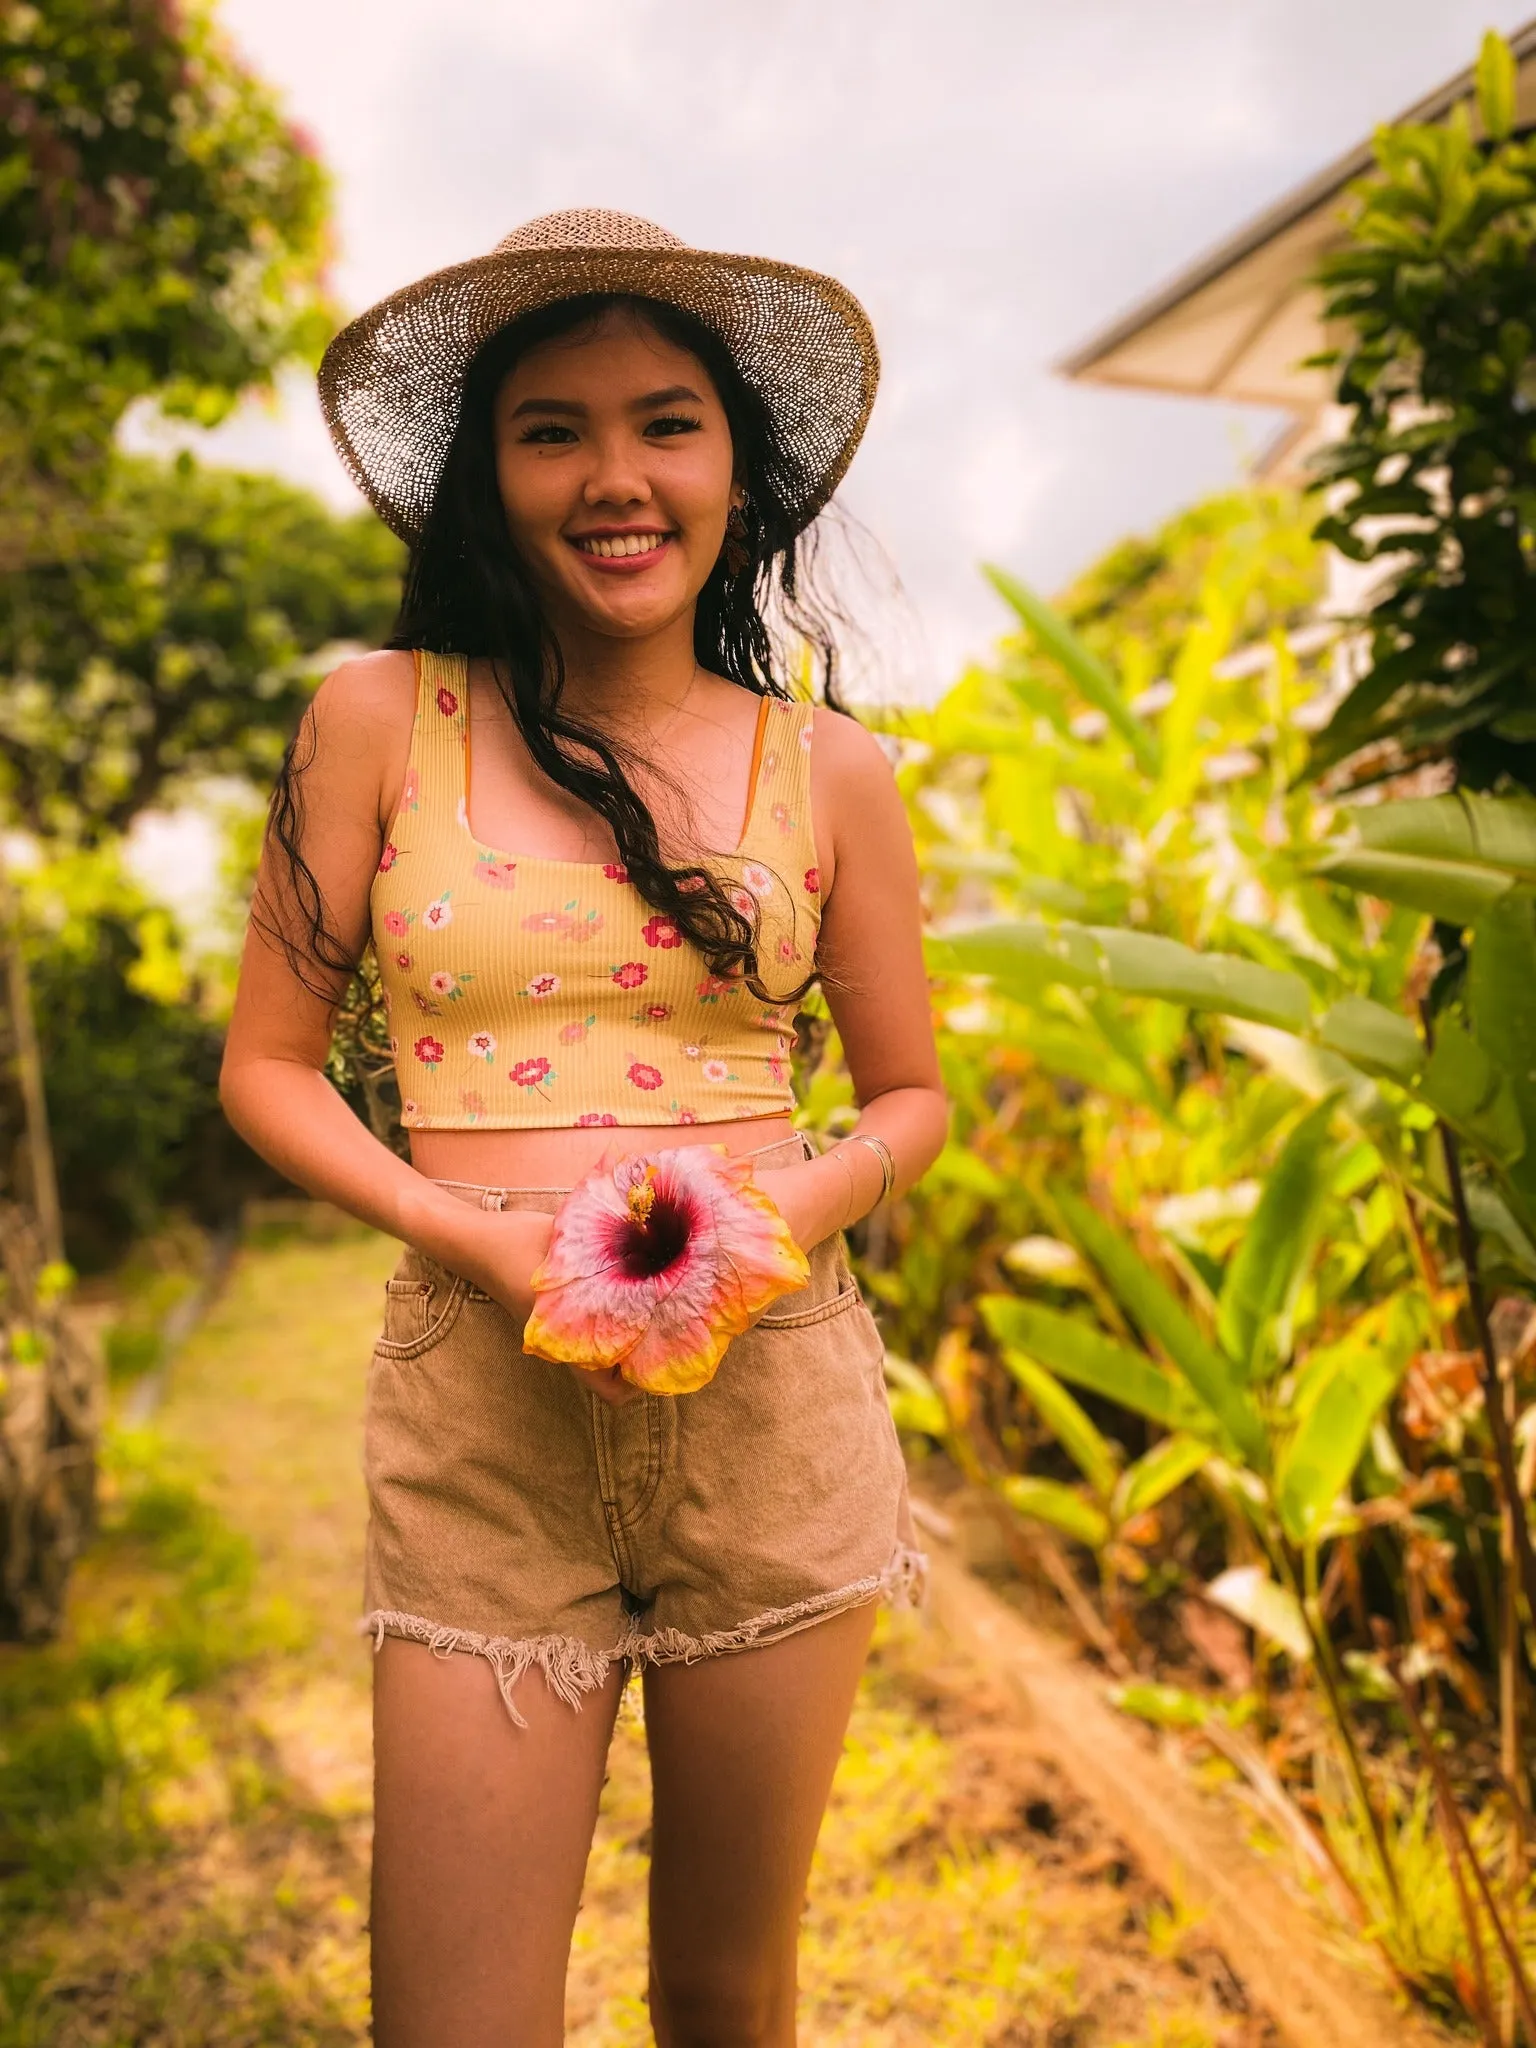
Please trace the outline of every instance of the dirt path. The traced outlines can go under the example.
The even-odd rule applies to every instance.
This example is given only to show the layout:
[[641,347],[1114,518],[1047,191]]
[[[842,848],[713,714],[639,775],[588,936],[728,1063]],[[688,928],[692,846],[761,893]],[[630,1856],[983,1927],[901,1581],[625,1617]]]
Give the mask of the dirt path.
[[[354,1234],[325,1245],[291,1241],[245,1251],[217,1308],[176,1363],[149,1490],[129,1472],[123,1526],[81,1578],[62,1669],[91,1671],[173,1612],[191,1572],[197,1632],[250,1631],[206,1677],[185,1648],[180,1686],[111,1677],[67,1710],[120,1745],[140,1742],[145,1816],[139,1835],[77,1861],[78,1875],[16,1929],[0,1974],[0,2048],[247,2048],[335,2048],[367,2040],[365,1911],[369,1824],[368,1648],[355,1637],[364,1510],[357,1449],[362,1383],[393,1244]],[[1007,1697],[916,1616],[882,1613],[813,1872],[802,1943],[801,2041],[814,2048],[1261,2048],[1275,2037],[1188,1915],[1148,1886],[1038,1756]],[[615,1737],[570,1969],[567,2039],[581,2048],[645,2048],[644,1903],[650,1784],[634,1687]],[[57,1713],[17,1652],[0,1669],[45,1750]],[[219,1524],[255,1550],[252,1582],[230,1561],[225,1593],[196,1590],[220,1552]],[[170,1507],[177,1470],[194,1477],[217,1520]],[[165,1537],[177,1514],[199,1537]]]

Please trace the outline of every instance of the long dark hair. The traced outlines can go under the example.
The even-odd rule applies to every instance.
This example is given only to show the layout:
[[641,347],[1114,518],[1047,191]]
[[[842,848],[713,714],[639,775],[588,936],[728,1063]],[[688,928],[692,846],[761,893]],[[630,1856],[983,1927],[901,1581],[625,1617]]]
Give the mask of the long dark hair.
[[[733,906],[719,877],[704,865],[668,866],[661,857],[655,820],[625,771],[624,750],[562,709],[565,664],[531,578],[508,533],[496,475],[492,412],[496,393],[519,358],[543,342],[592,329],[613,310],[624,310],[700,361],[717,390],[730,427],[737,475],[745,487],[746,567],[731,575],[722,553],[696,600],[693,649],[699,665],[760,696],[789,698],[769,617],[786,626],[819,672],[822,698],[838,711],[834,606],[807,589],[792,507],[800,483],[765,404],[742,377],[725,343],[696,318],[666,303],[632,295],[593,293],[556,302],[510,322],[487,338],[466,369],[460,413],[429,514],[412,549],[390,647],[488,657],[499,689],[537,767],[607,821],[629,877],[649,906],[671,918],[721,978],[738,976],[763,1001],[753,922]],[[269,833],[281,853],[302,939],[296,944],[291,921],[256,912],[307,986],[330,997],[356,964],[328,916],[318,884],[301,851],[301,776],[314,751],[313,718],[307,713],[284,758],[269,810]],[[815,973],[789,999],[803,995]]]

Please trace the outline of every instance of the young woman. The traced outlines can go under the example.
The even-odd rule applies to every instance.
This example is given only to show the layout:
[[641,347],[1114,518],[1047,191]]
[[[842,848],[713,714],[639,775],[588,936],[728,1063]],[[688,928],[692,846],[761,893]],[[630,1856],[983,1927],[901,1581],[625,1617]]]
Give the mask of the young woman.
[[[922,967],[914,849],[884,753],[852,718],[792,696],[775,670],[764,606],[797,607],[796,541],[844,474],[868,415],[878,364],[863,310],[836,282],[780,263],[702,253],[630,216],[583,211],[535,220],[485,257],[396,293],[336,337],[320,373],[328,420],[348,468],[412,552],[393,646],[339,665],[319,689],[276,790],[221,1086],[233,1125],[289,1178],[404,1241],[369,1379],[364,1455],[370,1502],[365,1626],[375,1637],[376,1826],[372,1910],[375,2036],[382,2048],[547,2048],[561,2040],[565,1969],[616,1708],[628,1673],[640,1668],[654,1787],[650,1904],[652,2026],[663,2048],[794,2042],[796,1928],[813,1848],[879,1599],[919,1599],[923,1580],[873,1324],[850,1276],[840,1232],[930,1165],[947,1129]],[[650,1395],[609,1370],[545,1362],[520,1343],[554,1210],[602,1158],[698,1142],[742,1154],[810,1260],[810,1279],[732,1341],[709,1384],[683,1396]],[[324,1076],[336,1002],[371,939],[388,1004],[411,1164],[371,1137]],[[797,1000],[815,978],[827,994],[861,1110],[853,1135],[820,1154],[793,1131],[787,1061]]]

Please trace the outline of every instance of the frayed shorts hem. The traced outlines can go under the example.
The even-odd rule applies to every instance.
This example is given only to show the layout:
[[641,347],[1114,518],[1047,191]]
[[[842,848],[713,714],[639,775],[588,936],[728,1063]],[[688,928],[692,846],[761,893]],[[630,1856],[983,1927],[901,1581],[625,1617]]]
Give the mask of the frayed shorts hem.
[[840,1588],[758,1614],[734,1628],[693,1637],[673,1627],[645,1632],[632,1620],[619,1644],[612,1650],[599,1649],[573,1637],[556,1635],[514,1639],[457,1628],[399,1611],[378,1609],[361,1618],[357,1632],[372,1636],[376,1653],[387,1636],[423,1644],[435,1655],[469,1654],[483,1657],[492,1667],[502,1701],[516,1726],[528,1726],[511,1697],[518,1681],[531,1667],[541,1669],[552,1692],[579,1712],[585,1695],[602,1687],[614,1662],[626,1662],[629,1675],[646,1664],[688,1663],[775,1642],[849,1608],[873,1601],[920,1611],[926,1604],[929,1559],[924,1552],[899,1544],[885,1570]]

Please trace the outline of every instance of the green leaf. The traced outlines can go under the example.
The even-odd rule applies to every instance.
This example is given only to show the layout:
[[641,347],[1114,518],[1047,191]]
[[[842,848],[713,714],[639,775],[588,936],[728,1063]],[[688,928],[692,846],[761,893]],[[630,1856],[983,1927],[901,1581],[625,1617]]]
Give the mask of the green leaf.
[[978,1304],[984,1320],[1000,1344],[1026,1351],[1068,1382],[1113,1401],[1166,1429],[1211,1429],[1212,1418],[1183,1385],[1142,1354],[1111,1339],[1079,1319],[1038,1304],[1003,1295],[983,1296]]
[[1051,1480],[1024,1476],[1013,1476],[998,1483],[998,1493],[1016,1513],[1046,1523],[1091,1549],[1101,1549],[1109,1540],[1111,1532],[1107,1516],[1075,1489]]
[[1200,1695],[1172,1685],[1153,1683],[1137,1683],[1112,1689],[1107,1697],[1118,1709],[1159,1728],[1191,1729],[1203,1726],[1210,1719],[1214,1703]]
[[1471,923],[1516,884],[1536,882],[1536,801],[1527,796],[1493,797],[1465,791],[1440,797],[1353,807],[1346,815],[1354,831],[1354,843],[1327,849],[1314,864],[1315,871],[1343,884],[1455,923]]
[[1296,1664],[1311,1661],[1312,1645],[1301,1610],[1293,1594],[1269,1577],[1259,1565],[1230,1568],[1204,1588],[1205,1597],[1283,1649]]
[[1084,699],[1104,714],[1126,742],[1142,772],[1150,777],[1158,773],[1159,751],[1155,736],[1130,710],[1114,675],[1086,646],[1056,610],[1009,573],[993,565],[984,565],[983,572],[1046,652],[1061,664]]
[[1222,1427],[1243,1458],[1258,1471],[1267,1470],[1269,1450],[1261,1418],[1243,1386],[1240,1369],[1200,1333],[1175,1296],[1147,1266],[1132,1247],[1086,1202],[1065,1190],[1056,1197],[1062,1213],[1076,1240],[1100,1271],[1123,1308],[1146,1334],[1155,1340]]
[[1302,1032],[1311,1020],[1311,1001],[1301,976],[1266,968],[1234,955],[1205,953],[1161,936],[1115,928],[1033,920],[1001,921],[949,930],[929,952],[936,971],[992,975],[1002,992],[1028,1002],[1050,985],[1106,989],[1125,996],[1156,997],[1202,1011],[1214,1011]]
[[1522,889],[1480,919],[1474,929],[1467,983],[1467,1003],[1477,1040],[1504,1079],[1524,1141],[1518,1156],[1502,1160],[1506,1187],[1519,1212],[1519,1220],[1527,1234],[1536,1235],[1536,896]]
[[1341,1343],[1339,1362],[1324,1383],[1311,1397],[1303,1419],[1278,1461],[1275,1482],[1275,1503],[1286,1532],[1298,1545],[1313,1541],[1358,1464],[1375,1422],[1397,1386],[1410,1347],[1386,1342],[1376,1348],[1361,1351]]
[[1287,1324],[1318,1240],[1324,1206],[1329,1194],[1330,1126],[1336,1102],[1329,1096],[1307,1113],[1295,1127],[1268,1178],[1250,1226],[1228,1268],[1219,1301],[1218,1334],[1226,1350],[1252,1380],[1289,1355]]
[[1476,67],[1476,89],[1478,109],[1486,133],[1494,141],[1505,141],[1513,131],[1516,103],[1516,68],[1510,45],[1498,32],[1490,29],[1484,35]]
[[925,1373],[909,1361],[887,1351],[884,1362],[888,1404],[897,1428],[912,1434],[931,1436],[942,1441],[950,1435],[950,1419],[943,1399]]
[[1162,1441],[1122,1474],[1111,1508],[1117,1523],[1122,1523],[1151,1508],[1172,1493],[1206,1464],[1213,1454],[1210,1444],[1190,1436],[1173,1436]]
[[1004,1352],[1004,1364],[1100,1499],[1107,1502],[1113,1491],[1119,1471],[1119,1461],[1113,1448],[1076,1401],[1052,1375],[1019,1352],[1010,1350]]

